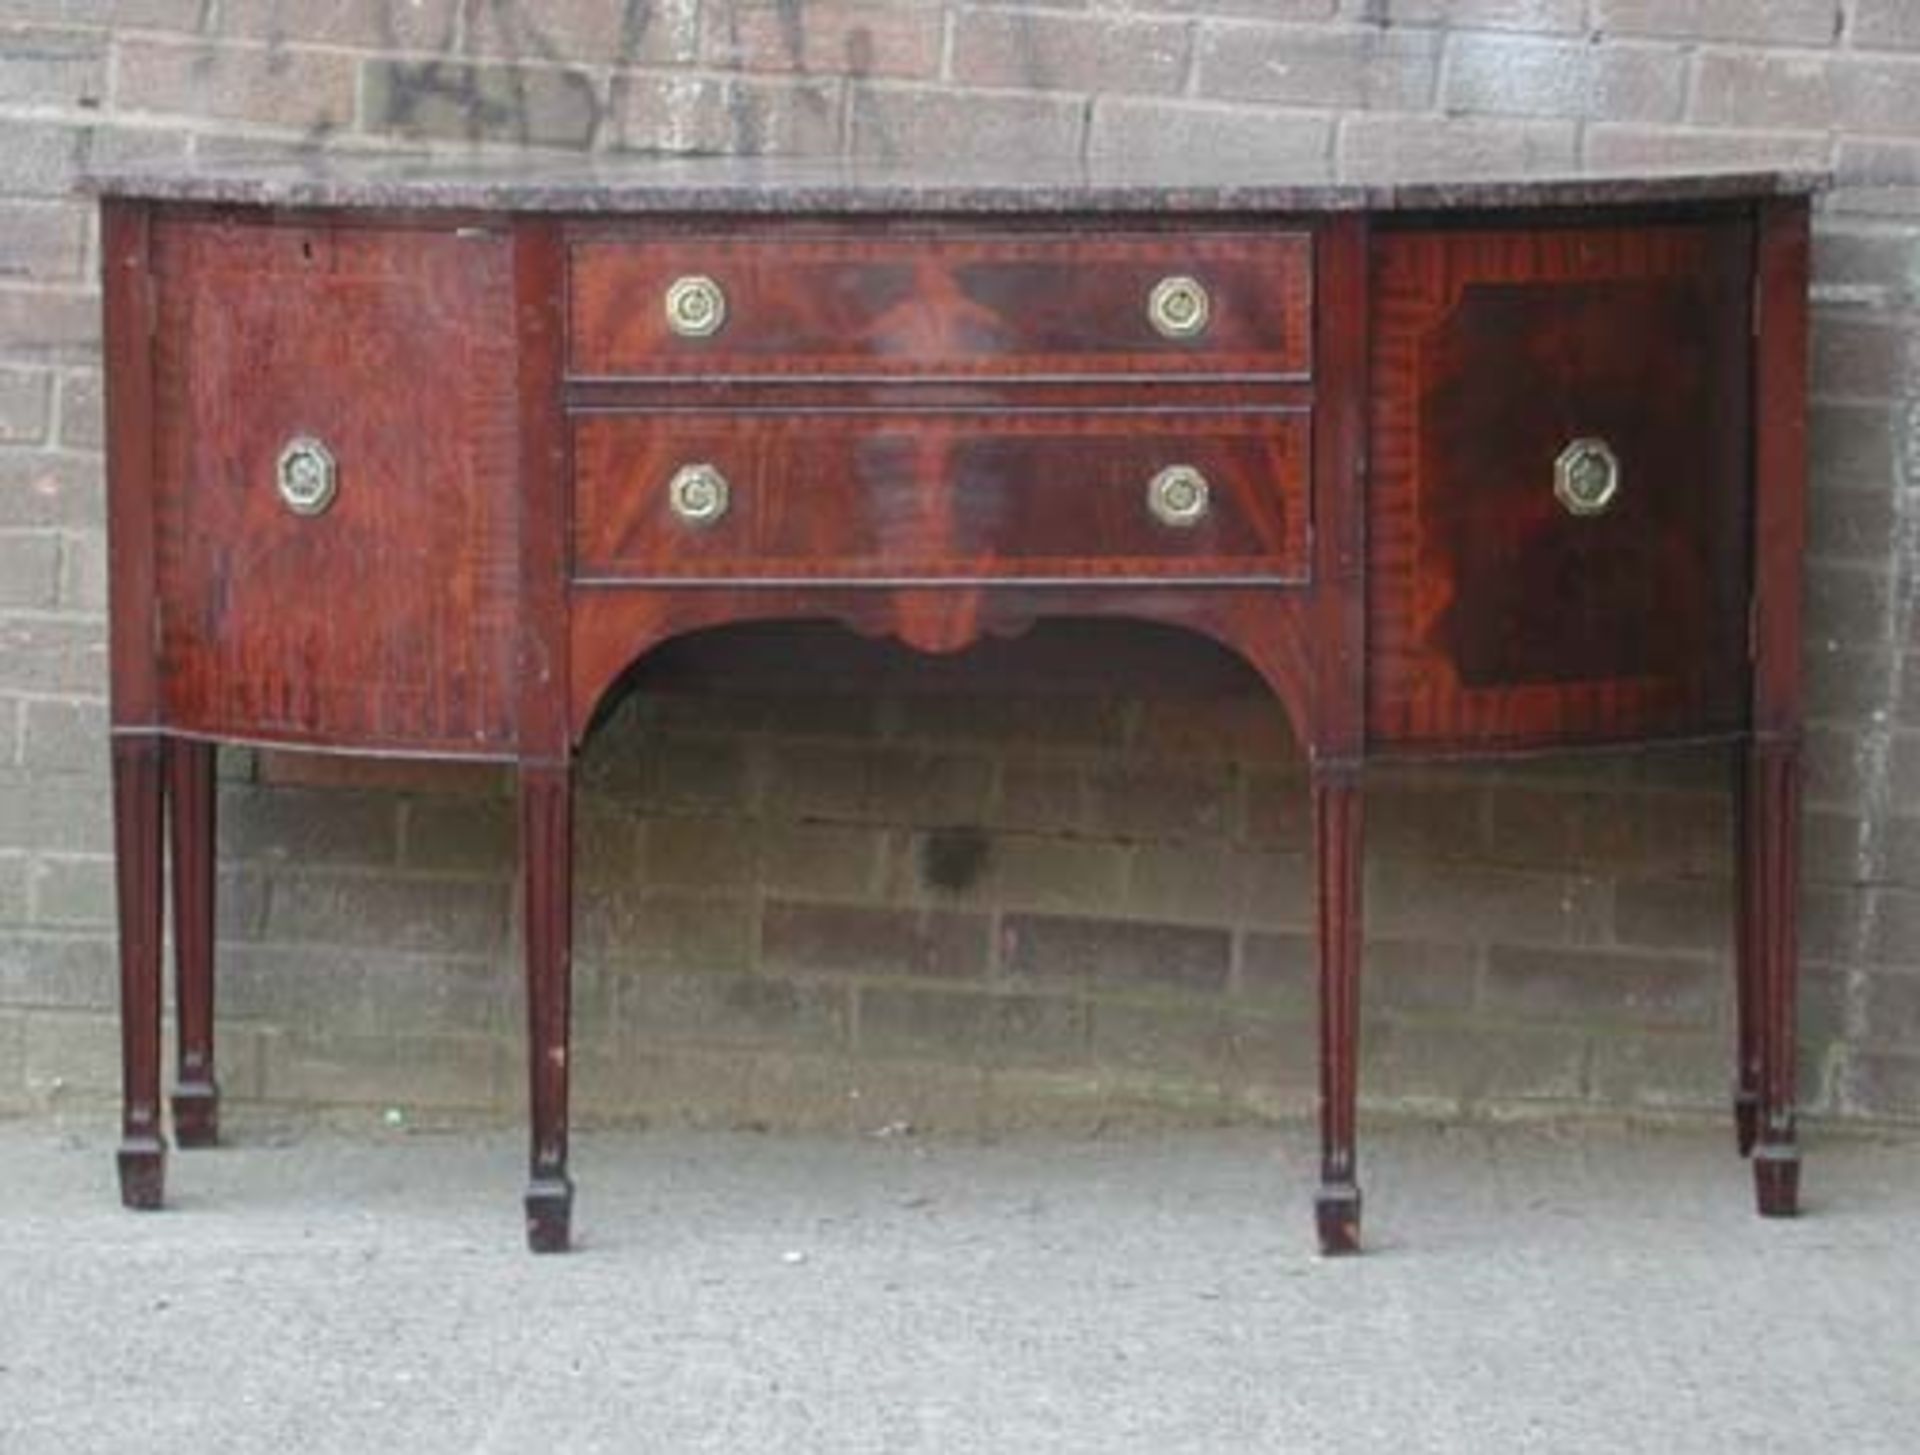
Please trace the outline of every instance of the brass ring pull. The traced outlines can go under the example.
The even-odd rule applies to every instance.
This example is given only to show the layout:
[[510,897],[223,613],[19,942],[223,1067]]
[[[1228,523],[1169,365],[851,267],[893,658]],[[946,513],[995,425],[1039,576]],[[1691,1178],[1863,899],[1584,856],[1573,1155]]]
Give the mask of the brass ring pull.
[[717,333],[725,321],[727,311],[725,295],[718,282],[703,275],[688,275],[676,279],[666,291],[665,310],[669,326],[676,335],[689,338],[705,338]]
[[1164,337],[1177,340],[1191,339],[1203,333],[1208,326],[1211,310],[1210,296],[1204,285],[1192,276],[1175,275],[1162,278],[1153,288],[1148,298],[1148,314],[1153,327]]
[[683,523],[697,527],[711,526],[724,517],[730,505],[730,488],[725,476],[710,463],[694,463],[680,467],[667,486],[669,510]]
[[1605,440],[1595,437],[1581,437],[1568,442],[1556,459],[1554,470],[1554,494],[1561,506],[1572,516],[1584,518],[1602,515],[1612,508],[1620,488],[1620,466],[1618,458]]
[[305,517],[316,517],[325,513],[333,503],[337,492],[337,467],[333,456],[323,442],[311,436],[301,435],[292,438],[283,446],[276,463],[276,489],[283,503],[294,514]]
[[1173,464],[1159,471],[1150,482],[1146,502],[1152,515],[1164,525],[1178,529],[1187,529],[1198,525],[1210,511],[1210,487],[1207,478],[1199,469],[1187,464]]

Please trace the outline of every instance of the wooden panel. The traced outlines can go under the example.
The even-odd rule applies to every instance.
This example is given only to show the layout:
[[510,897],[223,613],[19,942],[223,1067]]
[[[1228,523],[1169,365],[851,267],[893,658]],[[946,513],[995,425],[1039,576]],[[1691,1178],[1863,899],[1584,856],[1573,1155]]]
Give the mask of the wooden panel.
[[[1313,643],[1309,593],[1261,586],[1191,586],[1181,590],[1090,581],[1070,589],[1014,581],[988,585],[961,583],[899,587],[824,583],[783,586],[717,583],[681,590],[578,586],[571,599],[572,720],[576,734],[584,737],[648,654],[677,639],[689,642],[712,629],[756,622],[836,623],[867,638],[896,640],[913,651],[947,658],[993,639],[1022,637],[1044,621],[1096,622],[1115,619],[1160,624],[1219,643],[1239,656],[1277,698],[1300,742],[1308,737]],[[1158,685],[1150,678],[1136,678],[1136,685]]]
[[[1299,377],[1311,366],[1311,238],[1303,233],[1150,236],[932,234],[920,237],[887,232],[868,236],[735,238],[687,235],[652,241],[585,239],[572,246],[570,368],[581,375],[875,376],[1255,373]],[[1206,331],[1191,339],[1165,339],[1150,323],[1147,301],[1156,283],[1169,275],[1193,276],[1207,288],[1212,306]],[[683,274],[709,277],[725,291],[727,321],[709,338],[683,338],[670,331],[664,302],[669,287]]]
[[[1260,577],[1301,580],[1307,572],[1306,468],[1310,424],[1304,412],[1037,415],[850,413],[804,414],[610,414],[576,419],[575,575],[673,580],[709,577],[835,578]],[[1147,487],[1158,471],[1177,462],[1198,467],[1209,479],[1211,508],[1196,526],[1170,527],[1149,513]],[[688,526],[668,509],[668,482],[690,461],[714,465],[731,484],[731,505],[717,524]]]
[[1802,561],[1806,540],[1809,366],[1808,294],[1810,262],[1809,209],[1804,199],[1781,199],[1762,207],[1756,241],[1758,351],[1752,378],[1755,405],[1754,526],[1755,595],[1753,713],[1756,733],[1797,738],[1803,715],[1802,640]]
[[[451,231],[172,221],[157,226],[156,483],[165,721],[175,728],[248,737],[477,754],[505,751],[514,743],[517,440],[512,275],[503,238]],[[275,465],[285,440],[303,433],[323,440],[338,462],[338,498],[323,516],[293,514],[276,494]]]
[[1314,469],[1315,691],[1310,752],[1316,764],[1355,763],[1363,756],[1365,691],[1365,537],[1366,381],[1368,362],[1368,218],[1358,214],[1336,219],[1324,233],[1316,279],[1320,369],[1316,415]]
[[144,205],[122,201],[103,203],[101,222],[104,376],[108,499],[110,712],[114,728],[150,728],[157,722],[159,691],[155,622],[153,455],[153,379],[149,329],[154,310],[150,213]]
[[[1721,732],[1745,723],[1749,228],[1730,225],[1387,234],[1375,249],[1369,552],[1369,735],[1377,744],[1445,748]],[[1599,516],[1575,517],[1554,496],[1555,457],[1575,437],[1604,438],[1619,458],[1622,484],[1613,507]]]
[[564,302],[564,250],[560,224],[550,218],[518,218],[513,223],[516,324],[518,330],[520,567],[519,743],[522,762],[565,763],[571,743],[565,696],[558,686],[568,680],[566,615],[568,522],[571,495],[567,430],[561,398]]

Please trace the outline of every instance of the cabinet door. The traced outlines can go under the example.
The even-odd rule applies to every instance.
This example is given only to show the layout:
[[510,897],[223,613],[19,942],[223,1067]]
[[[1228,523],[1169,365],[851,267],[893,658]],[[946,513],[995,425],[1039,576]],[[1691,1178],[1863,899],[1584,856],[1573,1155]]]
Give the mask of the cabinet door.
[[[512,281],[505,238],[439,229],[175,219],[156,226],[155,471],[165,717],[172,727],[244,737],[488,755],[512,748],[517,584],[516,405]],[[282,458],[295,441],[314,441],[332,458],[332,498],[320,500],[315,457],[293,462],[292,503],[281,490]]]
[[1747,676],[1749,325],[1750,230],[1742,221],[1599,228],[1515,227],[1383,234],[1374,257],[1369,510],[1369,734],[1377,746],[1440,750],[1715,733],[1743,722]]

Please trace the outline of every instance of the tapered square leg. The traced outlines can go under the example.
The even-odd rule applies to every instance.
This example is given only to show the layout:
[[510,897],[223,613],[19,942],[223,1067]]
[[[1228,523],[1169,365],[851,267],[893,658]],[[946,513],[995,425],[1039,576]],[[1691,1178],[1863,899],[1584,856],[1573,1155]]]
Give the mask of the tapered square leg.
[[1753,918],[1754,904],[1749,868],[1752,858],[1749,837],[1752,821],[1747,802],[1748,761],[1744,749],[1735,755],[1733,797],[1735,885],[1736,895],[1735,944],[1736,1064],[1733,1106],[1737,1150],[1742,1157],[1749,1156],[1757,1142],[1760,1100],[1760,1051],[1759,1012],[1761,993]]
[[176,983],[177,1063],[172,1107],[175,1141],[182,1148],[212,1147],[218,1140],[219,1092],[215,1073],[214,1024],[215,804],[215,748],[209,743],[174,738],[166,743],[167,811],[170,828]]
[[162,876],[164,790],[161,739],[155,734],[117,734],[111,739],[116,893],[118,911],[123,1083],[122,1133],[117,1162],[122,1203],[131,1209],[155,1209],[163,1203],[166,1144],[160,1126]]
[[1360,1246],[1361,1197],[1356,1178],[1358,1027],[1358,992],[1362,942],[1362,796],[1356,767],[1315,765],[1313,777],[1316,908],[1319,961],[1321,1184],[1316,1201],[1316,1226],[1321,1252],[1328,1255],[1356,1252]]
[[1743,795],[1746,826],[1740,868],[1745,925],[1743,953],[1752,963],[1746,972],[1753,990],[1758,1080],[1756,1141],[1752,1160],[1757,1210],[1766,1217],[1791,1216],[1798,1211],[1799,1169],[1796,1120],[1797,898],[1800,785],[1800,756],[1796,742],[1762,740],[1748,744]]
[[523,880],[531,1124],[530,1182],[525,1201],[528,1245],[535,1252],[562,1252],[569,1246],[572,1185],[567,1173],[569,1068],[572,820],[570,771],[563,765],[523,765],[520,772],[521,871]]

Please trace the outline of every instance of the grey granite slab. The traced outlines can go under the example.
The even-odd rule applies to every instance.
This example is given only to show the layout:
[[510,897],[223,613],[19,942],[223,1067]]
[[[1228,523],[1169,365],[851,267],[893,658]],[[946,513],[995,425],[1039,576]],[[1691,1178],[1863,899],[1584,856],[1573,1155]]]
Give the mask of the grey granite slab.
[[1798,166],[1687,167],[1636,171],[1578,169],[1520,177],[1424,171],[1417,177],[1316,174],[1196,168],[1148,175],[1089,165],[911,166],[844,159],[573,157],[526,153],[474,157],[336,153],[259,158],[187,159],[103,169],[83,181],[88,190],[103,196],[277,207],[335,207],[597,214],[774,214],[1249,213],[1413,210],[1669,203],[1811,194],[1827,185],[1827,175]]

